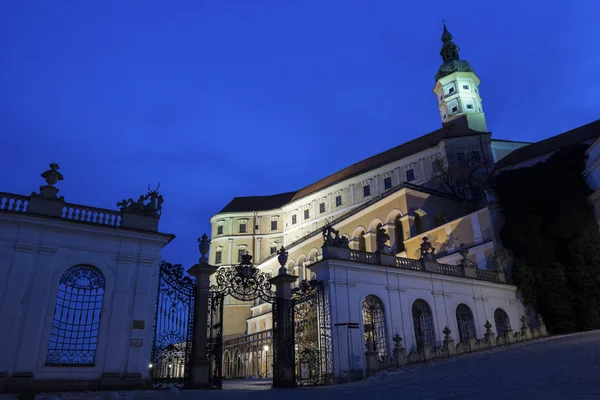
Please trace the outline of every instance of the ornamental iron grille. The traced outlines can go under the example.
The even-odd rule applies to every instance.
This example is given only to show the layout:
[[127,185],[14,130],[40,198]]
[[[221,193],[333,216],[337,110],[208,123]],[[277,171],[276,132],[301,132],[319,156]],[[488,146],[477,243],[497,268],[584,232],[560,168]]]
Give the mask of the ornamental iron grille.
[[[220,267],[217,271],[215,277],[215,284],[211,285],[209,299],[209,313],[207,331],[207,342],[208,360],[210,368],[210,388],[215,389],[221,389],[223,375],[222,371],[223,351],[223,307],[226,296],[230,296],[238,300],[253,304],[257,299],[274,304],[276,296],[271,284],[269,275],[262,272],[252,264],[252,255],[247,253],[241,256],[241,262],[237,265]],[[275,350],[272,355],[275,357]]]
[[53,321],[47,350],[46,365],[51,366],[95,366],[95,360],[105,285],[105,279],[103,275],[96,267],[89,265],[78,265],[70,268],[63,274],[60,280],[56,301]]
[[304,280],[292,291],[294,328],[296,380],[297,387],[328,385],[331,372],[331,335],[328,300],[324,288],[323,282],[314,279],[309,281]]
[[436,343],[432,312],[430,306],[424,300],[418,299],[413,303],[412,310],[415,334],[417,346],[417,352],[423,351],[423,347],[427,344],[434,347]]
[[463,304],[459,304],[456,310],[456,316],[460,343],[467,343],[470,337],[476,337],[476,333],[474,319],[471,309],[467,305]]
[[154,388],[162,388],[174,386],[182,388],[186,387],[189,379],[193,337],[194,321],[195,284],[192,278],[185,275],[181,264],[172,264],[162,261],[159,268],[159,279],[155,313],[153,343],[150,368],[150,376]]
[[507,333],[510,329],[510,323],[509,318],[506,312],[502,308],[497,308],[494,313],[494,320],[496,327],[497,337],[505,337]]
[[368,295],[364,300],[362,306],[363,323],[365,344],[366,349],[369,350],[369,345],[373,344],[373,350],[377,353],[379,357],[387,357],[387,347],[385,321],[385,317],[383,304],[379,298],[373,295]]

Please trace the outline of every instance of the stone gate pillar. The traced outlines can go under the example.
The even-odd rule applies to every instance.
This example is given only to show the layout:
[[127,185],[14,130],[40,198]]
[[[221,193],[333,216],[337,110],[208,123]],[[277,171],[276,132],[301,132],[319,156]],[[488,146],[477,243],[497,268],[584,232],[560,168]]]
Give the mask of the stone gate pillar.
[[205,233],[199,241],[199,248],[201,253],[201,257],[198,264],[194,264],[187,272],[196,279],[196,291],[194,305],[194,335],[192,341],[192,356],[190,368],[190,378],[187,387],[191,389],[206,389],[210,388],[210,367],[207,354],[207,334],[210,280],[210,276],[215,273],[218,267],[209,264],[207,256],[210,243]]
[[276,298],[273,307],[273,388],[292,388],[296,387],[295,366],[295,344],[294,329],[293,306],[291,295],[291,284],[296,281],[297,276],[288,274],[285,266],[287,262],[288,254],[283,247],[278,252],[278,260],[281,266],[278,271],[278,275],[270,280],[271,284],[276,286]]

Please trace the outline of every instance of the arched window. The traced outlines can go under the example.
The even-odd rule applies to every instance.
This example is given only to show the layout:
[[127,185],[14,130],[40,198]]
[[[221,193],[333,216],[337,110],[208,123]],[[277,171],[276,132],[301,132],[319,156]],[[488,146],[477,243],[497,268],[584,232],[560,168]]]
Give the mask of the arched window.
[[507,314],[502,308],[497,308],[494,313],[494,320],[496,327],[496,335],[499,337],[505,337],[506,333],[510,330],[510,322]]
[[401,220],[401,215],[398,215],[395,220],[394,224],[395,228],[395,237],[396,249],[396,253],[404,252],[405,251],[404,238],[403,226]]
[[105,279],[102,273],[96,268],[90,265],[78,265],[68,269],[62,276],[60,280],[46,358],[46,365],[63,366],[77,366],[86,365],[90,366],[95,364],[95,360],[105,285]]
[[463,304],[459,304],[456,310],[456,314],[459,337],[460,343],[467,343],[470,336],[471,337],[476,337],[476,333],[474,319],[471,309],[467,305]]
[[436,342],[434,329],[432,312],[430,306],[424,300],[418,299],[413,303],[412,310],[416,341],[417,345],[417,351],[422,351],[425,341],[431,346],[435,346]]
[[373,344],[375,350],[379,356],[387,356],[387,348],[385,322],[384,310],[383,305],[380,299],[373,295],[369,295],[364,299],[362,308],[365,343],[367,350],[368,348],[369,342]]
[[424,220],[422,216],[418,214],[415,214],[414,222],[415,230],[415,235],[423,234],[422,233],[426,231],[425,230],[424,224]]
[[366,252],[366,242],[365,233],[363,230],[359,236],[359,249],[357,250],[361,251]]

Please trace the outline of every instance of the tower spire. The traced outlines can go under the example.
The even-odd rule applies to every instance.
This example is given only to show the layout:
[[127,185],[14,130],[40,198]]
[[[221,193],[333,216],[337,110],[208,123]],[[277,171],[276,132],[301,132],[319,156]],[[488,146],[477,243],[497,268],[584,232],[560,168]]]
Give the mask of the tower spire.
[[444,62],[455,60],[459,60],[459,49],[457,45],[453,41],[453,36],[448,30],[444,21],[443,26],[443,33],[441,39],[443,43],[442,50],[441,48],[440,54]]

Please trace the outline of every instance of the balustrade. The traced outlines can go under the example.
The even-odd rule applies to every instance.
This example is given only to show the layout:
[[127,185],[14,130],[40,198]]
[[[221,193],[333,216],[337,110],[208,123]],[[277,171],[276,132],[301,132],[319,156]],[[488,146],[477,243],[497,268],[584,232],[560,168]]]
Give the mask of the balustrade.
[[0,192],[0,210],[9,211],[22,212],[26,212],[29,202],[29,197],[25,196],[7,193]]
[[66,203],[63,208],[63,212],[61,216],[63,218],[71,220],[106,225],[119,227],[121,224],[121,218],[122,220],[121,212],[98,208],[88,207]]

